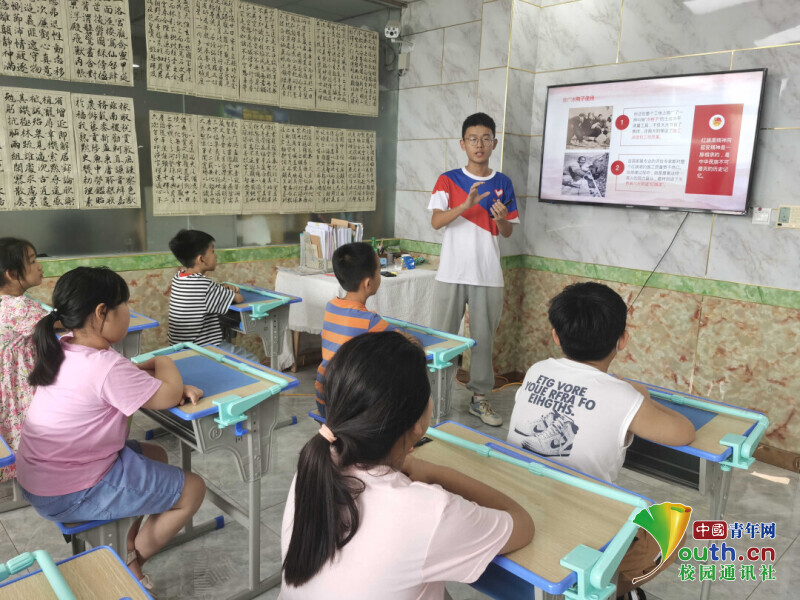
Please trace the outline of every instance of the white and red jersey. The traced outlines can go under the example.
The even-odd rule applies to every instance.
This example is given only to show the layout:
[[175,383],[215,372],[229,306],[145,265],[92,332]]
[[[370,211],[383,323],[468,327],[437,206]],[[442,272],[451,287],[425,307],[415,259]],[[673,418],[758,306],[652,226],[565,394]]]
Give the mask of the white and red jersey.
[[500,262],[500,253],[497,238],[498,228],[490,213],[490,207],[497,201],[503,202],[508,210],[507,220],[512,223],[520,223],[512,181],[502,173],[495,171],[487,177],[478,177],[470,174],[464,167],[446,172],[440,176],[433,190],[428,209],[445,211],[461,205],[466,199],[472,186],[476,181],[483,183],[478,189],[479,195],[489,191],[488,196],[445,227],[439,266],[436,279],[448,283],[493,287],[503,287],[504,283]]

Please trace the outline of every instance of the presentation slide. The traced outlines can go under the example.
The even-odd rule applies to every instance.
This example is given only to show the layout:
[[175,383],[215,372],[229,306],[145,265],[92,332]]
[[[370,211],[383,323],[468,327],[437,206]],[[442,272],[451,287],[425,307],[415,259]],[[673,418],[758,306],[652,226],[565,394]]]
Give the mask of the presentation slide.
[[744,71],[549,87],[544,132],[540,201],[550,201],[638,206],[733,213],[744,213],[746,206],[765,70]]

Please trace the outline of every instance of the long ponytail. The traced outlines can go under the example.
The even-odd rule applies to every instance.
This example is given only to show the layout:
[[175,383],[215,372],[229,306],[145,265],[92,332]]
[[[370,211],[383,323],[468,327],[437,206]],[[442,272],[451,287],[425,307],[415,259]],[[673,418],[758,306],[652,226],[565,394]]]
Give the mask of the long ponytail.
[[350,340],[337,351],[327,368],[324,390],[327,408],[327,425],[337,438],[332,444],[319,434],[310,439],[301,451],[295,485],[294,520],[291,538],[283,565],[285,582],[298,587],[310,580],[358,531],[360,520],[357,499],[366,485],[349,471],[354,467],[363,469],[386,463],[390,452],[397,441],[420,419],[429,401],[430,391],[424,351],[397,332],[366,333]]
[[84,326],[88,317],[93,314],[98,305],[105,304],[108,310],[112,310],[129,300],[129,289],[123,278],[113,271],[105,267],[79,267],[64,274],[58,281],[54,289],[52,300],[54,310],[38,322],[34,329],[33,337],[36,349],[36,358],[34,367],[29,376],[29,383],[34,386],[49,386],[55,381],[64,359],[64,353],[55,331],[55,325],[59,320],[65,329],[71,330],[78,329]]

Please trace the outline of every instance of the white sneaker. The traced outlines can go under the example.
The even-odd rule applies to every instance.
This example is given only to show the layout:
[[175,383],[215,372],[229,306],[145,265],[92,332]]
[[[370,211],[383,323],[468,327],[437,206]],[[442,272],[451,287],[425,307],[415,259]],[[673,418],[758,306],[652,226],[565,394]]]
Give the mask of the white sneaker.
[[534,452],[543,456],[569,456],[578,428],[571,419],[567,417],[563,417],[554,423],[548,430],[541,434],[522,441],[523,448]]
[[561,414],[555,411],[550,412],[538,418],[524,423],[518,423],[515,427],[515,432],[527,437],[542,434],[549,428],[559,419],[561,418]]
[[482,399],[476,402],[471,402],[469,410],[469,413],[480,418],[485,424],[496,427],[502,425],[504,419],[495,413],[490,403],[484,399]]

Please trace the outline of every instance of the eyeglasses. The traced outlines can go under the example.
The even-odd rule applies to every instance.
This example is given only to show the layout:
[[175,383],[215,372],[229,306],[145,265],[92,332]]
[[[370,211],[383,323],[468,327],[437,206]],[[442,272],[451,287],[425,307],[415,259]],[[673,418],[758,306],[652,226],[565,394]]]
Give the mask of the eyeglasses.
[[475,137],[464,138],[466,143],[472,146],[484,145],[488,146],[496,139],[491,136],[484,136],[480,138]]

